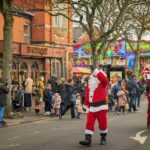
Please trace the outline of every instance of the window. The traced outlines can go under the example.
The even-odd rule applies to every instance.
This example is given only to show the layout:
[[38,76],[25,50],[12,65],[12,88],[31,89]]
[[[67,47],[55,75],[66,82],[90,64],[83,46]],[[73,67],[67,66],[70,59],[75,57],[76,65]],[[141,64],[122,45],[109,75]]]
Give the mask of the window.
[[58,27],[58,22],[59,16],[54,16],[54,26],[57,27]]
[[28,24],[24,24],[24,43],[28,43],[29,45],[31,37],[30,36],[30,25]]
[[34,62],[31,67],[31,78],[35,81],[37,81],[39,76],[39,71],[37,70],[39,70],[38,67],[37,63],[35,62]]
[[65,28],[66,28],[66,26],[67,20],[66,22],[67,19],[65,17],[61,16],[54,16],[54,21],[53,19],[54,23],[54,27]]
[[60,60],[56,59],[52,59],[51,64],[51,76],[60,77],[62,77],[62,69]]

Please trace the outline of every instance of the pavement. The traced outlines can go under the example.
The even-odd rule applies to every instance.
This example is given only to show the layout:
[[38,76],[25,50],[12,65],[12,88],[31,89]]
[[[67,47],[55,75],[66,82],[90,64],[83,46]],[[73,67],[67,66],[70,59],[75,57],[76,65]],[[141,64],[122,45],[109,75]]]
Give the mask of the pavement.
[[24,117],[15,119],[5,119],[5,120],[7,124],[7,126],[12,126],[20,124],[32,122],[44,120],[48,120],[52,118],[47,116],[42,116],[30,115],[26,115],[25,113]]
[[[24,117],[19,118],[21,117],[19,117],[15,119],[14,118],[12,119],[5,119],[6,122],[8,127],[11,126],[12,126],[25,123],[40,121],[45,120],[56,119],[59,117],[51,116],[46,116],[42,115],[44,114],[44,109],[43,111],[44,106],[43,106],[41,111],[41,115],[39,115],[37,116],[34,111],[34,107],[30,110],[32,111],[26,111],[22,112],[23,116]],[[146,100],[144,96],[142,99],[143,102],[146,102]],[[70,112],[66,113],[69,114],[69,113]]]

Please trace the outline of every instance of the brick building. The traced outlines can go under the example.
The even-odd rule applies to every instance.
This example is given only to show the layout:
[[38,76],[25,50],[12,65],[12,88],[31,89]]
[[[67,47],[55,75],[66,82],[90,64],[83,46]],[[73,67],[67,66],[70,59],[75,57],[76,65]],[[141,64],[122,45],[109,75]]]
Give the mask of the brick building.
[[[73,38],[72,23],[66,19],[61,16],[51,16],[45,12],[32,11],[32,12],[27,11],[29,7],[28,4],[24,4],[21,0],[14,0],[13,7],[14,24],[13,31],[14,31],[13,38],[13,47],[12,51],[13,51],[12,74],[12,79],[17,77],[21,83],[29,74],[36,82],[42,74],[45,78],[45,80],[49,79],[51,75],[52,76],[67,78],[69,77],[69,70],[68,66],[71,66],[68,60],[68,56],[72,51]],[[0,15],[0,21],[1,19],[0,26],[0,77],[2,70],[2,51],[3,31],[3,27],[4,23],[3,18],[1,13]],[[49,6],[43,5],[39,6],[45,9]],[[69,9],[67,13],[70,13]]]

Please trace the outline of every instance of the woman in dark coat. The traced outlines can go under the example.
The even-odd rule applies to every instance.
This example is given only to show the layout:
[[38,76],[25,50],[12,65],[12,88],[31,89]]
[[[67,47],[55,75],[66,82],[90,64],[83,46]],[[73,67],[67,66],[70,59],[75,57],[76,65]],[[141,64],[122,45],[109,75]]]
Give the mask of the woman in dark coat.
[[65,96],[64,101],[65,107],[63,111],[61,112],[59,116],[60,118],[61,119],[64,114],[70,109],[71,109],[71,118],[74,119],[75,117],[75,111],[74,113],[75,107],[75,100],[76,102],[75,92],[73,84],[73,80],[71,78],[70,80],[69,78],[68,83],[65,84]]
[[7,95],[9,92],[9,90],[7,86],[7,82],[2,78],[0,78],[0,124],[1,126],[5,126],[6,124],[6,122],[4,120],[4,111],[5,107],[7,104]]

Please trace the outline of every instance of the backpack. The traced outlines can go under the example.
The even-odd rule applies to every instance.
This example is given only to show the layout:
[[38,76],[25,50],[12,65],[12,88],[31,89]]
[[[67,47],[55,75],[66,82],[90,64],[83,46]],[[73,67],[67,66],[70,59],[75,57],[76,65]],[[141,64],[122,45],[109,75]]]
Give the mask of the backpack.
[[133,85],[131,80],[129,80],[128,82],[127,80],[126,88],[129,92],[130,91],[133,89]]

